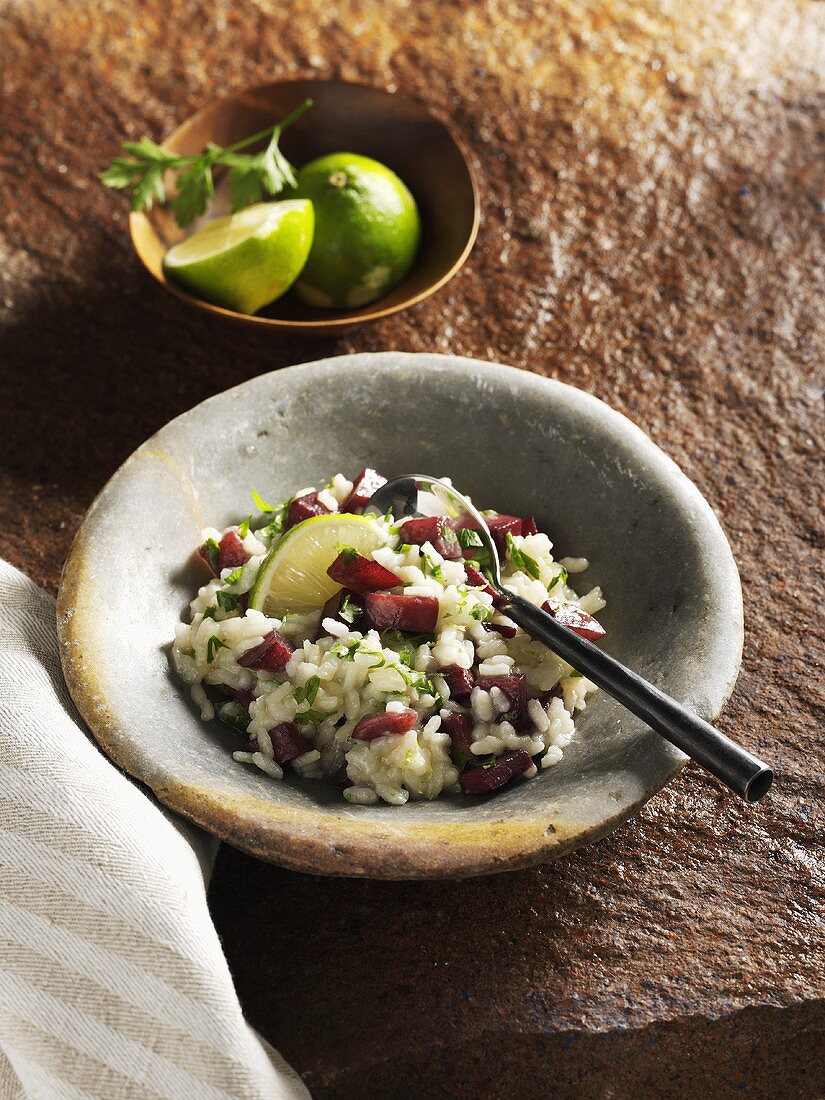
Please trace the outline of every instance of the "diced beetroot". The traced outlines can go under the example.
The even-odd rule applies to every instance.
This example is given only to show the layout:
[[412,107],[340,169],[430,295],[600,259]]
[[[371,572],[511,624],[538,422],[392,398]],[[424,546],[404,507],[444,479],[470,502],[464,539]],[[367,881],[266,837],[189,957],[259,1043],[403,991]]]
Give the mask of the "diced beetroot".
[[243,565],[248,561],[251,555],[245,550],[236,529],[229,529],[222,537],[219,544],[219,569],[233,569]]
[[594,618],[580,609],[570,606],[552,606],[548,600],[542,605],[542,609],[554,617],[558,622],[587,640],[595,641],[605,636],[606,631]]
[[369,741],[382,736],[404,734],[414,726],[418,717],[417,712],[409,708],[399,711],[385,711],[365,716],[357,724],[352,734],[352,738],[363,741]]
[[268,731],[272,743],[274,757],[277,763],[283,766],[288,764],[310,750],[310,744],[300,731],[295,723],[287,722],[279,725]]
[[469,714],[459,713],[451,713],[442,719],[441,729],[450,736],[453,748],[465,756],[472,757],[471,747],[472,743],[473,719]]
[[376,630],[395,629],[411,633],[431,633],[435,629],[439,612],[439,602],[437,598],[425,596],[410,596],[376,592],[366,594],[364,600],[363,625]]
[[517,750],[505,753],[493,764],[487,767],[471,767],[459,775],[459,783],[465,795],[478,795],[487,793],[503,786],[516,776],[528,771],[534,764],[527,751]]
[[387,479],[373,468],[364,468],[355,479],[352,492],[343,505],[341,511],[349,513],[359,513],[367,503],[374,492],[386,483]]
[[504,715],[517,729],[523,720],[526,713],[526,678],[521,672],[507,675],[477,677],[476,686],[488,692],[494,687],[499,688],[510,702],[510,709]]
[[[506,549],[506,534],[520,535],[522,531],[522,521],[519,517],[508,515],[499,514],[484,517],[493,539],[500,552],[504,553]],[[479,530],[479,524],[471,515],[463,515],[452,524],[457,529]],[[465,557],[472,554],[473,548],[464,551]]]
[[499,633],[503,638],[511,638],[516,636],[517,631],[515,626],[492,621],[486,621],[483,625],[487,631]]
[[330,513],[330,509],[318,500],[318,492],[312,492],[292,501],[288,513],[285,529],[288,529],[305,520],[312,517]]
[[259,747],[256,738],[248,738],[244,745],[244,751],[252,753],[259,751]]
[[347,765],[343,764],[331,778],[330,781],[334,786],[341,790],[344,790],[354,785],[351,779],[349,779],[347,771]]
[[450,525],[444,516],[436,516],[409,520],[400,527],[400,536],[405,543],[419,545],[429,542],[435,551],[447,560],[456,560],[462,557],[462,549]]
[[354,592],[366,593],[391,588],[402,583],[399,577],[375,561],[350,550],[344,550],[338,556],[326,572],[331,578]]
[[507,598],[503,595],[495,590],[489,583],[486,578],[477,568],[472,565],[466,563],[464,566],[468,584],[472,587],[479,587],[484,589],[492,598],[495,606],[503,606],[507,604]]
[[246,652],[239,658],[237,663],[242,667],[257,670],[277,671],[284,668],[292,655],[294,649],[290,641],[277,631],[272,630],[259,645]]
[[520,534],[523,536],[533,535],[538,533],[538,529],[534,517],[528,516],[523,519]]
[[444,668],[441,672],[446,681],[450,691],[450,699],[459,702],[468,702],[475,683],[475,678],[471,669],[465,669],[455,664]]
[[252,691],[241,689],[229,689],[229,692],[232,697],[248,709],[255,697]]

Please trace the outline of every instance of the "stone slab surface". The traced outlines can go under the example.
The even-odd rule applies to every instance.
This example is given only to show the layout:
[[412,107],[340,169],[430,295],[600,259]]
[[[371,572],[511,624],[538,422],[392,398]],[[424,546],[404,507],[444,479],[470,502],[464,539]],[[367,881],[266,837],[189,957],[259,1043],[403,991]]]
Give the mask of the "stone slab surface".
[[[825,981],[823,977],[822,398],[825,304],[822,256],[825,7],[800,0],[695,0],[421,1],[306,0],[300,5],[197,0],[72,4],[63,0],[0,3],[3,97],[0,130],[0,552],[54,591],[71,538],[95,492],[137,444],[171,417],[208,395],[263,370],[341,352],[395,348],[445,351],[505,361],[587,388],[636,420],[694,479],[721,516],[742,573],[747,631],[742,676],[720,726],[778,765],[774,793],[757,808],[742,807],[693,767],[608,840],[545,869],[461,883],[399,884],[320,880],[290,874],[223,849],[211,890],[214,910],[249,1019],[293,1061],[318,1096],[821,1097],[825,1094]],[[124,202],[94,180],[122,136],[161,136],[206,98],[271,78],[315,74],[363,81],[421,96],[458,128],[476,158],[485,216],[476,250],[449,289],[417,308],[340,340],[305,342],[249,334],[194,313],[150,284],[129,251]]]

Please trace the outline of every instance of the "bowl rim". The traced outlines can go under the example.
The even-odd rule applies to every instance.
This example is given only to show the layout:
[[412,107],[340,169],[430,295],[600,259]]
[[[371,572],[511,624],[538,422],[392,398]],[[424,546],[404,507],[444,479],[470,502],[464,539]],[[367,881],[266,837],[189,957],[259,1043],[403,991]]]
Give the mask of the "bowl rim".
[[366,314],[356,310],[351,317],[336,315],[315,320],[293,320],[245,314],[212,304],[189,293],[167,278],[162,268],[159,273],[153,269],[143,242],[144,237],[155,230],[148,215],[140,210],[129,213],[129,233],[132,246],[141,263],[152,279],[171,294],[211,315],[216,315],[239,324],[283,329],[293,331],[320,332],[349,329],[379,320],[416,305],[433,295],[455,276],[465,263],[476,242],[481,220],[480,188],[476,171],[468,148],[450,123],[439,117],[425,101],[416,96],[388,91],[384,88],[358,81],[291,77],[287,79],[269,81],[245,87],[228,95],[215,97],[192,114],[161,139],[161,145],[186,133],[190,127],[217,104],[257,94],[275,86],[312,83],[356,87],[400,98],[414,104],[445,131],[456,147],[466,170],[473,198],[473,219],[467,239],[461,252],[446,272],[426,288],[400,302]]
[[469,370],[481,367],[498,375],[504,385],[516,383],[526,392],[554,392],[607,418],[623,437],[636,443],[640,463],[669,475],[685,508],[690,505],[704,518],[703,531],[712,539],[716,565],[736,606],[726,670],[715,669],[718,686],[713,704],[702,716],[711,722],[721,712],[735,685],[741,661],[743,634],[741,583],[729,543],[715,513],[698,488],[666,453],[633,421],[585,390],[514,367],[456,356],[422,353],[380,352],[330,357],[262,374],[212,396],[174,418],[138,447],[104,485],[84,518],[63,569],[57,603],[57,625],[63,671],[70,694],[100,747],[120,768],[150,787],[159,800],[172,810],[237,848],[290,869],[322,875],[392,879],[427,879],[468,877],[540,865],[603,837],[633,814],[680,772],[689,759],[674,749],[655,779],[646,776],[643,793],[616,806],[616,811],[590,827],[554,827],[538,831],[536,819],[431,823],[405,821],[400,829],[390,816],[381,826],[354,817],[319,829],[315,808],[297,808],[250,794],[243,797],[148,773],[128,750],[135,737],[109,709],[95,674],[84,664],[83,654],[93,648],[92,632],[84,627],[84,615],[77,613],[94,573],[94,554],[88,538],[98,510],[112,488],[146,452],[156,452],[164,433],[204,406],[228,398],[240,390],[283,380],[284,376],[311,377],[365,358],[380,370],[382,361],[397,359],[438,361],[444,368]]

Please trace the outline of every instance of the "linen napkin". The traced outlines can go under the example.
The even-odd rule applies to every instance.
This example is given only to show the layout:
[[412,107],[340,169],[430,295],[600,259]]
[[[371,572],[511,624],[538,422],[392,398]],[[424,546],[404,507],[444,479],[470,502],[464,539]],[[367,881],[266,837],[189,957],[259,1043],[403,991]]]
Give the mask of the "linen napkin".
[[216,845],[209,837],[163,811],[104,757],[85,731],[65,688],[58,658],[54,601],[22,574],[0,560],[0,1100],[157,1097],[190,1100],[269,1098],[296,1100],[309,1095],[295,1071],[246,1024],[206,901],[206,885]]

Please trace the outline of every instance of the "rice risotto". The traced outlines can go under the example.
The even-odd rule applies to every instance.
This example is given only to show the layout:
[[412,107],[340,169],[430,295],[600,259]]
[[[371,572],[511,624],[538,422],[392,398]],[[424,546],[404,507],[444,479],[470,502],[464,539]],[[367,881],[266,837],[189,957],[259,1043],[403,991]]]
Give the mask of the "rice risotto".
[[[207,721],[217,716],[237,729],[242,743],[232,757],[280,781],[288,767],[304,778],[335,783],[349,803],[402,805],[410,799],[434,799],[444,792],[483,794],[557,763],[576,732],[573,717],[596,687],[506,617],[506,601],[485,581],[483,548],[470,523],[439,517],[360,519],[376,548],[358,551],[339,539],[322,563],[326,591],[319,593],[316,605],[274,615],[258,577],[282,576],[306,563],[287,559],[301,529],[334,535],[337,516],[360,515],[369,496],[385,479],[375,471],[363,470],[354,483],[339,473],[319,491],[309,487],[275,508],[254,495],[260,516],[224,530],[206,529],[200,557],[213,574],[190,603],[191,621],[177,624],[172,654],[175,668]],[[579,597],[568,584],[569,575],[587,570],[586,558],[554,559],[552,542],[531,520],[489,512],[486,517],[500,553],[505,588],[550,611],[562,622],[592,640],[605,633],[593,617],[605,604],[598,587]]]

